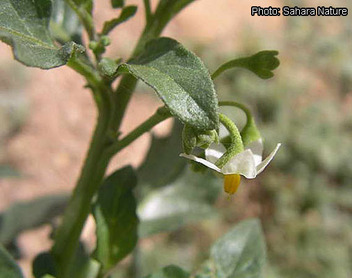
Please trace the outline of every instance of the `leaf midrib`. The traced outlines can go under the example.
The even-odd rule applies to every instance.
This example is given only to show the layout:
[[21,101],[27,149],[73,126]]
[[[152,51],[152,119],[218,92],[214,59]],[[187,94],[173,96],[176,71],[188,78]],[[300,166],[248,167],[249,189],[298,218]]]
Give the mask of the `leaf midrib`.
[[44,48],[50,49],[53,50],[57,50],[57,48],[42,41],[33,37],[29,36],[14,30],[9,28],[6,28],[2,26],[0,26],[0,30],[4,30],[4,31],[9,33],[20,38],[26,41],[26,40],[30,42],[41,46]]

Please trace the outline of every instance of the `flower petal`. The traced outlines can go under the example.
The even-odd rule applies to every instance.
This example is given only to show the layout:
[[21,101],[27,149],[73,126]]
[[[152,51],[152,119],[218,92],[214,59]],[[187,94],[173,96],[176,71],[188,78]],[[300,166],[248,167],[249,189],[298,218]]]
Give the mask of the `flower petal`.
[[257,168],[257,175],[261,173],[270,162],[273,158],[277,152],[281,145],[281,143],[280,142],[265,160],[264,160],[259,164],[258,164],[256,168]]
[[260,164],[262,161],[263,146],[263,142],[262,138],[259,139],[254,141],[248,144],[245,148],[246,149],[250,149],[252,152],[254,156],[255,164],[256,166]]
[[220,173],[221,173],[220,167],[219,169],[215,164],[214,164],[202,158],[197,157],[193,155],[188,155],[184,153],[181,153],[180,156],[197,162],[202,164]]
[[236,155],[227,163],[225,165],[221,170],[222,173],[226,175],[229,174],[240,174],[250,179],[255,178],[257,173],[256,168],[254,156],[251,150],[248,149]]
[[212,143],[205,151],[205,154],[206,160],[214,164],[215,164],[218,159],[226,152],[226,148],[221,144]]

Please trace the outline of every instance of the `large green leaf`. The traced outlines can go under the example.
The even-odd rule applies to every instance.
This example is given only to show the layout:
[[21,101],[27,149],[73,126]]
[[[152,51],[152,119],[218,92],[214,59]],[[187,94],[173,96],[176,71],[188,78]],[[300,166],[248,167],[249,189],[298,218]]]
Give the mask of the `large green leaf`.
[[0,246],[0,278],[23,278],[22,272],[14,260],[11,256],[5,249],[1,244]]
[[186,160],[180,159],[179,155],[182,151],[182,147],[180,141],[182,137],[182,125],[179,121],[175,121],[170,136],[159,138],[153,135],[151,145],[147,155],[143,163],[137,172],[139,180],[143,185],[143,189],[148,185],[153,188],[165,185],[173,181],[177,178],[184,168],[186,164]]
[[68,42],[73,41],[79,44],[82,44],[82,26],[79,19],[77,15],[64,0],[53,0],[53,4],[50,25],[50,31],[53,37],[58,41],[63,44]]
[[55,195],[53,196],[47,196],[28,201],[16,203],[0,214],[0,242],[6,245],[15,239],[19,233],[25,230],[34,228],[49,222],[53,220],[53,218],[61,214],[68,200],[68,195]]
[[181,44],[174,40],[169,38],[160,38],[151,41],[147,44],[143,53],[138,57],[126,64],[122,64],[119,68],[119,73],[128,72],[144,82],[154,89],[162,100],[174,115],[178,117],[181,121],[201,130],[210,130],[218,128],[218,102],[213,83],[208,71],[202,62],[195,54],[184,48]]
[[202,219],[214,216],[215,212],[212,205],[215,201],[221,188],[218,179],[211,174],[198,174],[188,171],[185,174],[169,185],[161,189],[153,191],[144,198],[138,208],[138,212],[141,222],[139,229],[139,236],[144,237],[149,236],[161,232],[174,230],[188,223]]
[[136,244],[138,236],[137,237],[138,218],[136,214],[136,201],[132,191],[136,185],[137,181],[134,171],[131,167],[127,167],[118,170],[108,177],[100,188],[98,193],[98,197],[93,207],[93,214],[96,221],[97,244],[94,256],[102,265],[102,272],[105,273],[132,251]]
[[247,57],[240,58],[232,60],[222,65],[212,74],[212,78],[214,79],[226,70],[233,68],[238,67],[244,68],[249,70],[256,74],[259,78],[266,79],[273,77],[274,75],[272,71],[278,67],[280,63],[278,58],[276,56],[278,55],[278,51],[274,51],[264,50],[266,51],[261,51],[251,56]]
[[262,231],[258,220],[248,220],[242,222],[233,229],[218,240],[211,249],[210,259],[202,269],[197,273],[196,278],[210,277],[225,278],[261,278],[264,267],[266,256],[266,249]]
[[6,43],[12,46],[15,58],[20,62],[26,65],[46,69],[57,67],[66,64],[73,53],[78,49],[81,51],[81,47],[72,42],[67,43],[61,48],[55,45],[52,39],[48,28],[51,12],[51,0],[2,0],[0,12],[0,39]]
[[145,277],[146,278],[189,278],[190,276],[190,274],[186,272],[182,269],[178,267],[173,265],[170,265],[163,268],[157,272],[153,274],[151,274]]

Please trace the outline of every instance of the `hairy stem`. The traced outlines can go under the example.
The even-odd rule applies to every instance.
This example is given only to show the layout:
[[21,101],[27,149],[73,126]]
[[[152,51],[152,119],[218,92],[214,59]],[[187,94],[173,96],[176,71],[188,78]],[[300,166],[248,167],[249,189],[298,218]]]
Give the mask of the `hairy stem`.
[[241,136],[239,131],[235,124],[227,117],[223,114],[219,113],[219,119],[221,123],[225,126],[225,128],[229,131],[231,140],[231,144],[227,149],[225,153],[217,160],[215,164],[221,169],[232,157],[241,152],[245,149],[244,148]]
[[[72,60],[70,66],[79,73],[86,77],[89,86],[93,91],[94,98],[99,109],[98,121],[91,141],[90,146],[81,174],[65,212],[60,226],[55,234],[55,242],[52,249],[52,253],[55,259],[58,273],[57,278],[67,278],[72,277],[70,272],[72,268],[75,254],[79,241],[80,234],[91,209],[91,201],[103,180],[107,166],[112,156],[158,123],[171,116],[164,108],[158,110],[158,112],[120,141],[113,143],[110,135],[118,133],[124,114],[132,93],[136,86],[137,80],[130,75],[123,76],[117,89],[113,93],[109,84],[100,78],[93,68],[78,60]],[[162,20],[153,16],[142,34],[132,55],[133,57],[139,54],[150,39],[157,38],[171,18],[182,8],[192,1],[187,0],[182,2],[181,6],[174,10],[176,1],[171,1],[170,4],[163,7]],[[89,13],[81,7],[79,7],[71,0],[65,0],[79,16],[85,27],[91,40],[95,40],[95,33],[94,26]]]
[[76,3],[72,0],[65,0],[65,1],[77,15],[84,26],[88,34],[90,40],[95,40],[96,34],[92,16],[91,16],[85,8],[86,7],[77,6]]
[[162,107],[157,110],[157,112],[127,135],[123,138],[110,147],[108,151],[112,156],[127,146],[131,143],[136,139],[146,132],[150,130],[150,129],[171,116],[170,112],[164,107]]
[[91,201],[95,193],[102,181],[110,158],[110,156],[106,151],[109,142],[107,134],[110,119],[109,114],[109,110],[100,109],[98,120],[86,159],[79,179],[69,203],[65,211],[62,223],[56,232],[55,237],[55,243],[52,250],[52,253],[55,259],[58,273],[58,277],[63,278],[71,277],[70,272],[74,258],[75,252],[78,246],[80,234],[91,208]]

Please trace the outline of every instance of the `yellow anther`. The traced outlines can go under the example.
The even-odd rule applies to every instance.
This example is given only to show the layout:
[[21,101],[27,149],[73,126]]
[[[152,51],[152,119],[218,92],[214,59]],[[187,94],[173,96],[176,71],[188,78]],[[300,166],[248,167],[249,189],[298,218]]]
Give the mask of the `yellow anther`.
[[235,194],[240,184],[240,181],[241,179],[239,174],[232,174],[228,175],[224,175],[224,191],[230,195]]

